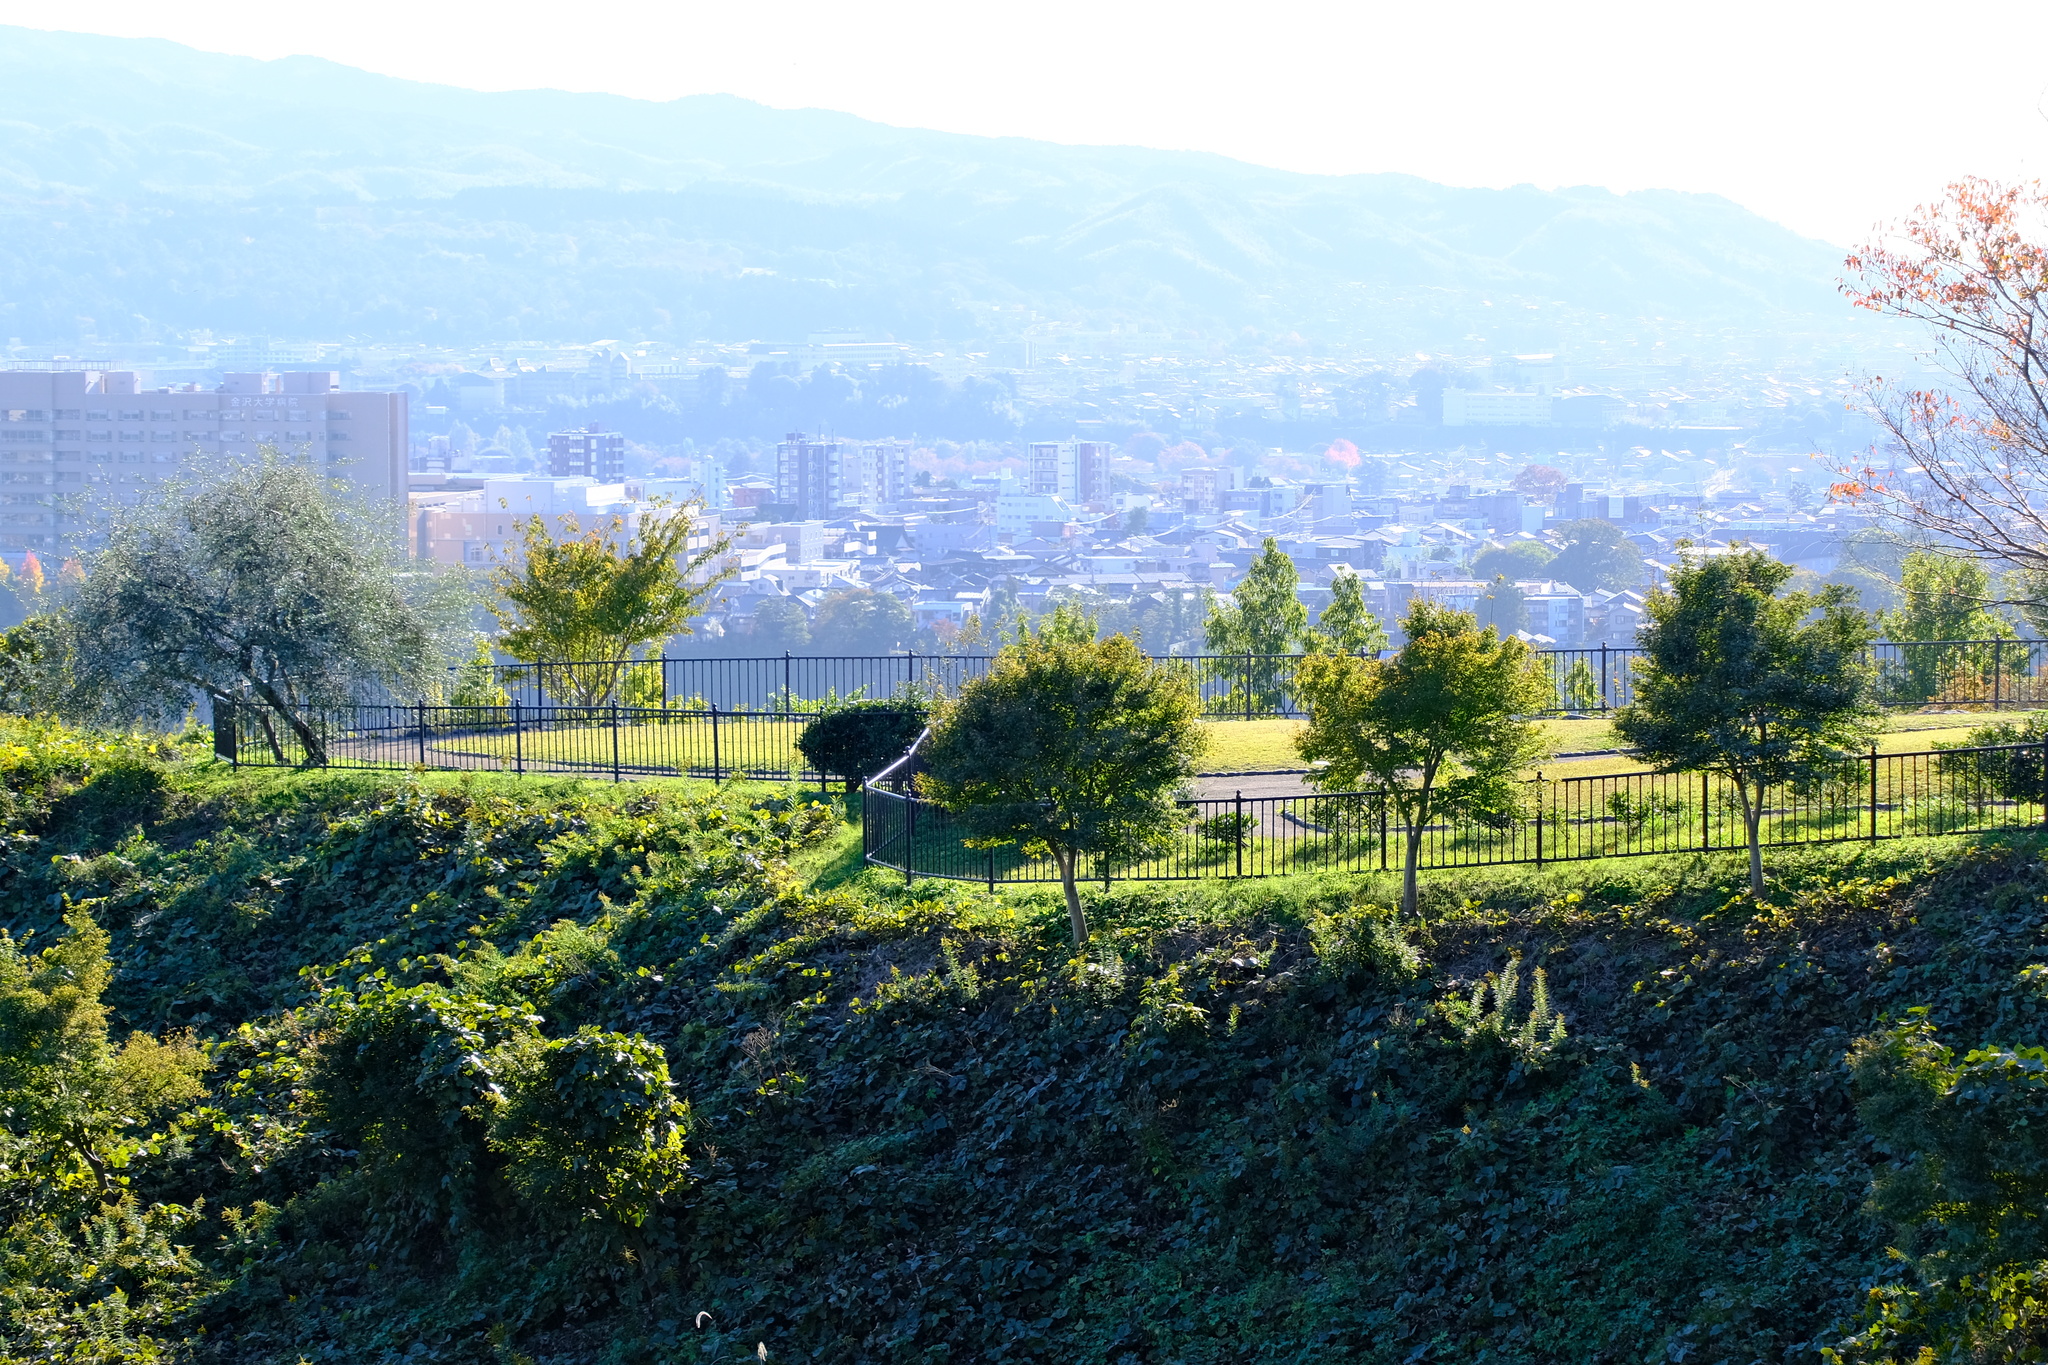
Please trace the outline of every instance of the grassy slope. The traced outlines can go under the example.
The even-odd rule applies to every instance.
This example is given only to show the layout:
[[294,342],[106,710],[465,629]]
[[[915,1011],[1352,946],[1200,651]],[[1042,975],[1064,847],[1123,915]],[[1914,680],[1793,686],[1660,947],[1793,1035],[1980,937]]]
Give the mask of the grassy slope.
[[[218,1275],[182,1329],[199,1355],[231,1361],[485,1359],[493,1332],[536,1361],[733,1359],[765,1341],[776,1360],[1772,1360],[1802,1357],[1887,1269],[1883,1233],[1859,1212],[1874,1155],[1852,1114],[1840,1057],[1853,1038],[1917,1003],[1963,1038],[2040,1036],[2017,970],[2041,956],[2048,874],[2032,844],[1906,843],[1803,851],[1777,859],[1775,906],[1758,914],[1737,900],[1732,860],[1645,860],[1428,878],[1422,921],[1396,927],[1381,909],[1392,889],[1367,878],[1131,888],[1089,896],[1102,941],[1078,974],[1066,961],[1056,895],[898,882],[859,870],[856,836],[747,811],[782,794],[457,778],[229,773],[198,764],[141,793],[111,781],[69,791],[6,850],[7,927],[50,932],[60,895],[87,906],[114,932],[121,1024],[318,1040],[299,967],[361,954],[401,980],[487,976],[562,1033],[592,1021],[659,1040],[693,1106],[696,1184],[645,1228],[608,1243],[513,1221],[491,1232],[428,1228],[366,1256],[375,1203],[292,1091],[232,1079],[250,1044],[225,1047],[213,1085],[230,1127],[141,1163],[138,1185],[156,1200],[210,1202],[188,1234]],[[1473,984],[1517,955],[1543,967],[1570,1034],[1556,1047],[1505,1040],[1467,1009]],[[230,1240],[222,1210],[281,1207],[255,1239]]]

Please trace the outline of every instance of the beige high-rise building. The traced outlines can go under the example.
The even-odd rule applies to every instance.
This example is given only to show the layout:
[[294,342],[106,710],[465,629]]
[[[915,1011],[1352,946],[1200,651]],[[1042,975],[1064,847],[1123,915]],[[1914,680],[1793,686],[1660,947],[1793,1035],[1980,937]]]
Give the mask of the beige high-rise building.
[[410,411],[405,393],[338,392],[338,373],[228,374],[216,390],[188,386],[142,390],[132,372],[58,372],[0,371],[0,551],[60,550],[83,534],[89,495],[136,499],[198,455],[251,454],[267,443],[356,487],[366,499],[405,503]]

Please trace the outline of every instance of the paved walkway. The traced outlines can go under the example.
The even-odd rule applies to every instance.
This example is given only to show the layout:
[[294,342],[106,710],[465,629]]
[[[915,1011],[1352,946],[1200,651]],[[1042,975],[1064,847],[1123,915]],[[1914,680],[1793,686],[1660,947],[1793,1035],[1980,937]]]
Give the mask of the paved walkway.
[[1194,783],[1198,799],[1227,799],[1239,793],[1246,797],[1288,797],[1306,794],[1309,790],[1301,773],[1276,774],[1228,774],[1199,776]]

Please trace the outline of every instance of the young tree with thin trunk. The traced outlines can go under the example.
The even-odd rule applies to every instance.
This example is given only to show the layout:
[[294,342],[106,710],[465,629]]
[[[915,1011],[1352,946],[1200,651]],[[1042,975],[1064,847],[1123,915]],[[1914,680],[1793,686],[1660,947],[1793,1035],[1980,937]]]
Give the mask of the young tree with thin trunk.
[[1472,616],[1418,598],[1401,624],[1408,643],[1389,661],[1320,652],[1302,660],[1295,687],[1311,718],[1295,744],[1304,761],[1321,766],[1315,781],[1324,790],[1382,790],[1404,835],[1402,906],[1411,915],[1417,904],[1417,867],[1423,835],[1433,822],[1464,815],[1501,816],[1516,810],[1515,778],[1543,753],[1539,730],[1524,717],[1548,705],[1553,687],[1546,669],[1523,641],[1478,628]]
[[1227,711],[1277,710],[1286,693],[1284,660],[1274,657],[1288,655],[1307,634],[1307,610],[1296,595],[1300,577],[1293,560],[1268,536],[1262,550],[1230,594],[1230,602],[1214,601],[1205,628],[1205,645],[1212,654],[1241,657],[1219,660],[1215,666],[1234,683],[1223,705]]
[[1795,570],[1757,550],[1708,558],[1693,557],[1673,572],[1670,589],[1650,597],[1634,674],[1634,700],[1615,714],[1614,732],[1661,772],[1708,771],[1723,774],[1734,788],[1745,827],[1752,895],[1764,894],[1759,827],[1771,789],[1822,779],[1834,773],[1874,733],[1873,672],[1866,654],[1874,632],[1868,617],[1851,605],[1852,591],[1836,584],[1816,593],[1779,593]]
[[1387,647],[1390,641],[1381,623],[1365,604],[1360,576],[1354,572],[1337,574],[1332,581],[1332,597],[1306,638],[1310,647],[1331,652],[1360,655],[1373,654]]
[[942,707],[922,754],[927,769],[919,779],[924,792],[946,808],[976,842],[1049,852],[1059,868],[1077,954],[1085,948],[1089,931],[1076,886],[1084,859],[1127,860],[1140,856],[1186,821],[1179,799],[1205,743],[1196,688],[1186,677],[1156,667],[1124,635],[1102,640],[1041,631],[1003,649],[986,675],[964,685],[958,698]]
[[284,758],[279,726],[296,737],[307,765],[324,764],[327,753],[317,712],[357,701],[362,689],[377,684],[403,696],[418,695],[435,676],[471,599],[467,588],[404,557],[402,533],[307,467],[266,448],[254,463],[227,462],[156,490],[140,503],[104,510],[104,540],[61,618],[69,640],[73,690],[63,709],[81,719],[113,724],[182,715],[198,692],[244,700],[278,760]]
[[630,535],[621,517],[585,530],[574,516],[559,518],[559,527],[538,513],[519,522],[523,545],[518,560],[501,565],[493,581],[501,600],[493,609],[506,628],[498,643],[511,656],[531,664],[558,662],[566,666],[543,681],[565,685],[578,704],[592,706],[611,700],[636,651],[690,630],[688,622],[702,611],[714,588],[733,572],[733,566],[715,567],[731,546],[729,534],[691,551],[696,525],[689,509],[655,502]]

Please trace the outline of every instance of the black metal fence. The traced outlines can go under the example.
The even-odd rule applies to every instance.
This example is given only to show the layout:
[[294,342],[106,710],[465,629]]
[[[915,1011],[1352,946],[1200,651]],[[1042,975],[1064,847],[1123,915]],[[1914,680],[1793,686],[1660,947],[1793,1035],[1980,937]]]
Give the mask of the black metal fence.
[[809,716],[796,714],[596,706],[510,704],[506,706],[363,705],[320,712],[309,718],[304,736],[259,705],[216,699],[212,710],[215,754],[239,765],[392,768],[566,774],[612,779],[685,776],[723,780],[740,773],[818,781],[820,775],[804,767],[795,742]]
[[[1616,856],[1737,850],[1748,846],[1739,798],[1731,783],[1713,774],[1637,772],[1557,778],[1538,776],[1523,784],[1518,809],[1428,825],[1423,830],[1417,866],[1434,869],[1584,860]],[[2048,745],[2038,744],[1870,755],[1849,760],[1826,781],[1767,794],[1759,837],[1765,847],[2048,828]],[[1186,801],[1184,823],[1142,860],[1090,867],[1088,877],[1104,882],[1266,877],[1316,871],[1399,870],[1408,833],[1384,790],[1280,797],[1236,797]],[[1014,847],[974,848],[947,810],[913,795],[905,764],[869,782],[862,798],[865,861],[906,875],[988,884],[1057,882],[1059,869],[1049,856],[1032,856]]]
[[[636,713],[672,711],[797,715],[850,696],[889,697],[915,687],[951,693],[988,671],[990,655],[898,655],[807,657],[786,654],[778,657],[732,658],[663,656],[642,660],[582,661],[495,665],[489,688],[528,708],[621,706]],[[1993,640],[1878,644],[1873,651],[1880,701],[1894,709],[1964,705],[1997,708],[2048,705],[2048,641]],[[1218,720],[1299,716],[1292,684],[1299,655],[1254,655],[1154,656],[1157,664],[1188,677],[1200,691],[1206,716]],[[1537,651],[1552,677],[1552,699],[1544,714],[1601,714],[1633,700],[1632,669],[1640,649],[1604,646]]]

